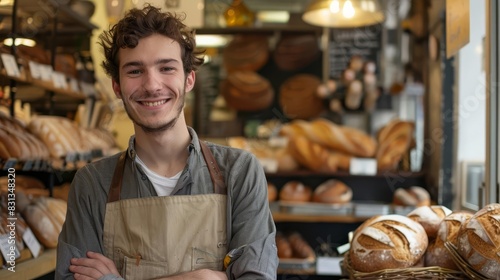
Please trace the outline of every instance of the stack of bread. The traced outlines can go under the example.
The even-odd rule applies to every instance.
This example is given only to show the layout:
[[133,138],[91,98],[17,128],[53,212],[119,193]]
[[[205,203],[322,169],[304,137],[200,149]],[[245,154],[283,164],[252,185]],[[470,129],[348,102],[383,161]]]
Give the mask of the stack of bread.
[[494,279],[500,275],[500,258],[498,253],[500,249],[500,218],[500,204],[490,204],[475,213],[464,211],[452,211],[443,205],[428,205],[420,206],[406,215],[385,215],[372,217],[357,228],[354,234],[349,252],[346,256],[346,262],[353,272],[374,273],[383,271],[385,269],[403,269],[424,267],[429,271],[433,268],[447,269],[462,276],[463,264],[459,263],[446,244],[451,244],[462,257],[472,270],[476,271],[488,278]]
[[6,160],[10,158],[15,158],[19,160],[25,160],[48,159],[50,156],[49,151],[43,142],[28,131],[26,127],[16,119],[0,114],[0,159]]
[[281,232],[276,233],[276,243],[278,254],[279,259],[288,259],[295,258],[302,259],[315,258],[315,254],[314,251],[298,232],[293,232],[287,235],[286,235]]
[[377,142],[373,137],[360,130],[353,128],[336,124],[326,119],[320,118],[311,121],[297,120],[292,121],[283,125],[281,129],[280,134],[289,138],[288,149],[294,158],[304,167],[314,171],[323,172],[334,172],[338,170],[349,170],[351,157],[373,157],[377,147]]
[[312,188],[297,180],[292,180],[285,183],[279,192],[279,200],[286,202],[311,202],[331,204],[344,204],[350,202],[353,194],[351,188],[341,181],[334,179],[330,179],[323,182],[313,190]]
[[37,116],[32,118],[28,126],[28,130],[42,141],[48,149],[52,158],[61,158],[71,154],[83,153],[98,149],[110,149],[115,146],[114,140],[109,133],[100,129],[87,129],[80,126],[71,120],[67,118],[55,116]]

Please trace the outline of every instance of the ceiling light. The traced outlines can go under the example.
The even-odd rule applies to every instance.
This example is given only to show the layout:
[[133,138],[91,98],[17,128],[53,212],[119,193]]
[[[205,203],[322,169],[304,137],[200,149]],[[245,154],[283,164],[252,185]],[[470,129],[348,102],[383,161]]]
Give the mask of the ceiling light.
[[383,22],[385,18],[380,6],[379,0],[313,0],[306,9],[302,17],[305,22],[317,26],[339,28],[352,28],[377,24]]
[[[36,44],[36,42],[34,40],[25,38],[16,38],[15,41],[15,46],[22,45],[30,47],[34,47]],[[12,38],[8,38],[3,41],[3,43],[7,46],[11,46],[12,44]]]
[[228,43],[231,38],[231,36],[211,35],[196,35],[196,43],[197,47],[220,47],[224,46]]

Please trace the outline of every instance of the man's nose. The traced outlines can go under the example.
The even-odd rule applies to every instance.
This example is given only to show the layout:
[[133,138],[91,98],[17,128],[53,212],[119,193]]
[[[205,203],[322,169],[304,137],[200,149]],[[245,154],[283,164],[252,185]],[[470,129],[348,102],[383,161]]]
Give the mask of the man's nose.
[[143,86],[146,91],[154,93],[155,92],[160,90],[161,88],[161,83],[160,79],[159,74],[150,72],[147,72],[144,76],[143,82]]

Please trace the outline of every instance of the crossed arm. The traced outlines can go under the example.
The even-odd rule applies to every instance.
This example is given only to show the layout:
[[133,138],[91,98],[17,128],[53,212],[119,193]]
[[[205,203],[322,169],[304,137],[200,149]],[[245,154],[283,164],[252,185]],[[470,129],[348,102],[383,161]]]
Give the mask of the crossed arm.
[[[121,280],[121,277],[117,270],[115,265],[112,260],[106,257],[101,254],[89,251],[86,258],[75,258],[71,259],[71,263],[69,270],[73,273],[76,280],[86,280],[99,279],[107,275],[114,275],[120,278],[116,278]],[[221,280],[227,280],[226,272],[208,270],[208,269],[199,270],[190,272],[164,278],[160,279],[167,280],[202,280],[206,279]]]

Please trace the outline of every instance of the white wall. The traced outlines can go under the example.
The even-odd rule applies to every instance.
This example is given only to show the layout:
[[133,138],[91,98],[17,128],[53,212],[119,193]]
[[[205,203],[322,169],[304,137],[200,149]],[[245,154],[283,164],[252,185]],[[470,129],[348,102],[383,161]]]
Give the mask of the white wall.
[[486,18],[485,1],[473,1],[470,1],[470,42],[463,48],[459,51],[459,61],[457,86],[458,98],[458,106],[457,110],[458,116],[458,135],[457,158],[459,162],[465,160],[485,160],[486,138],[486,88],[483,53],[483,40],[486,30]]

